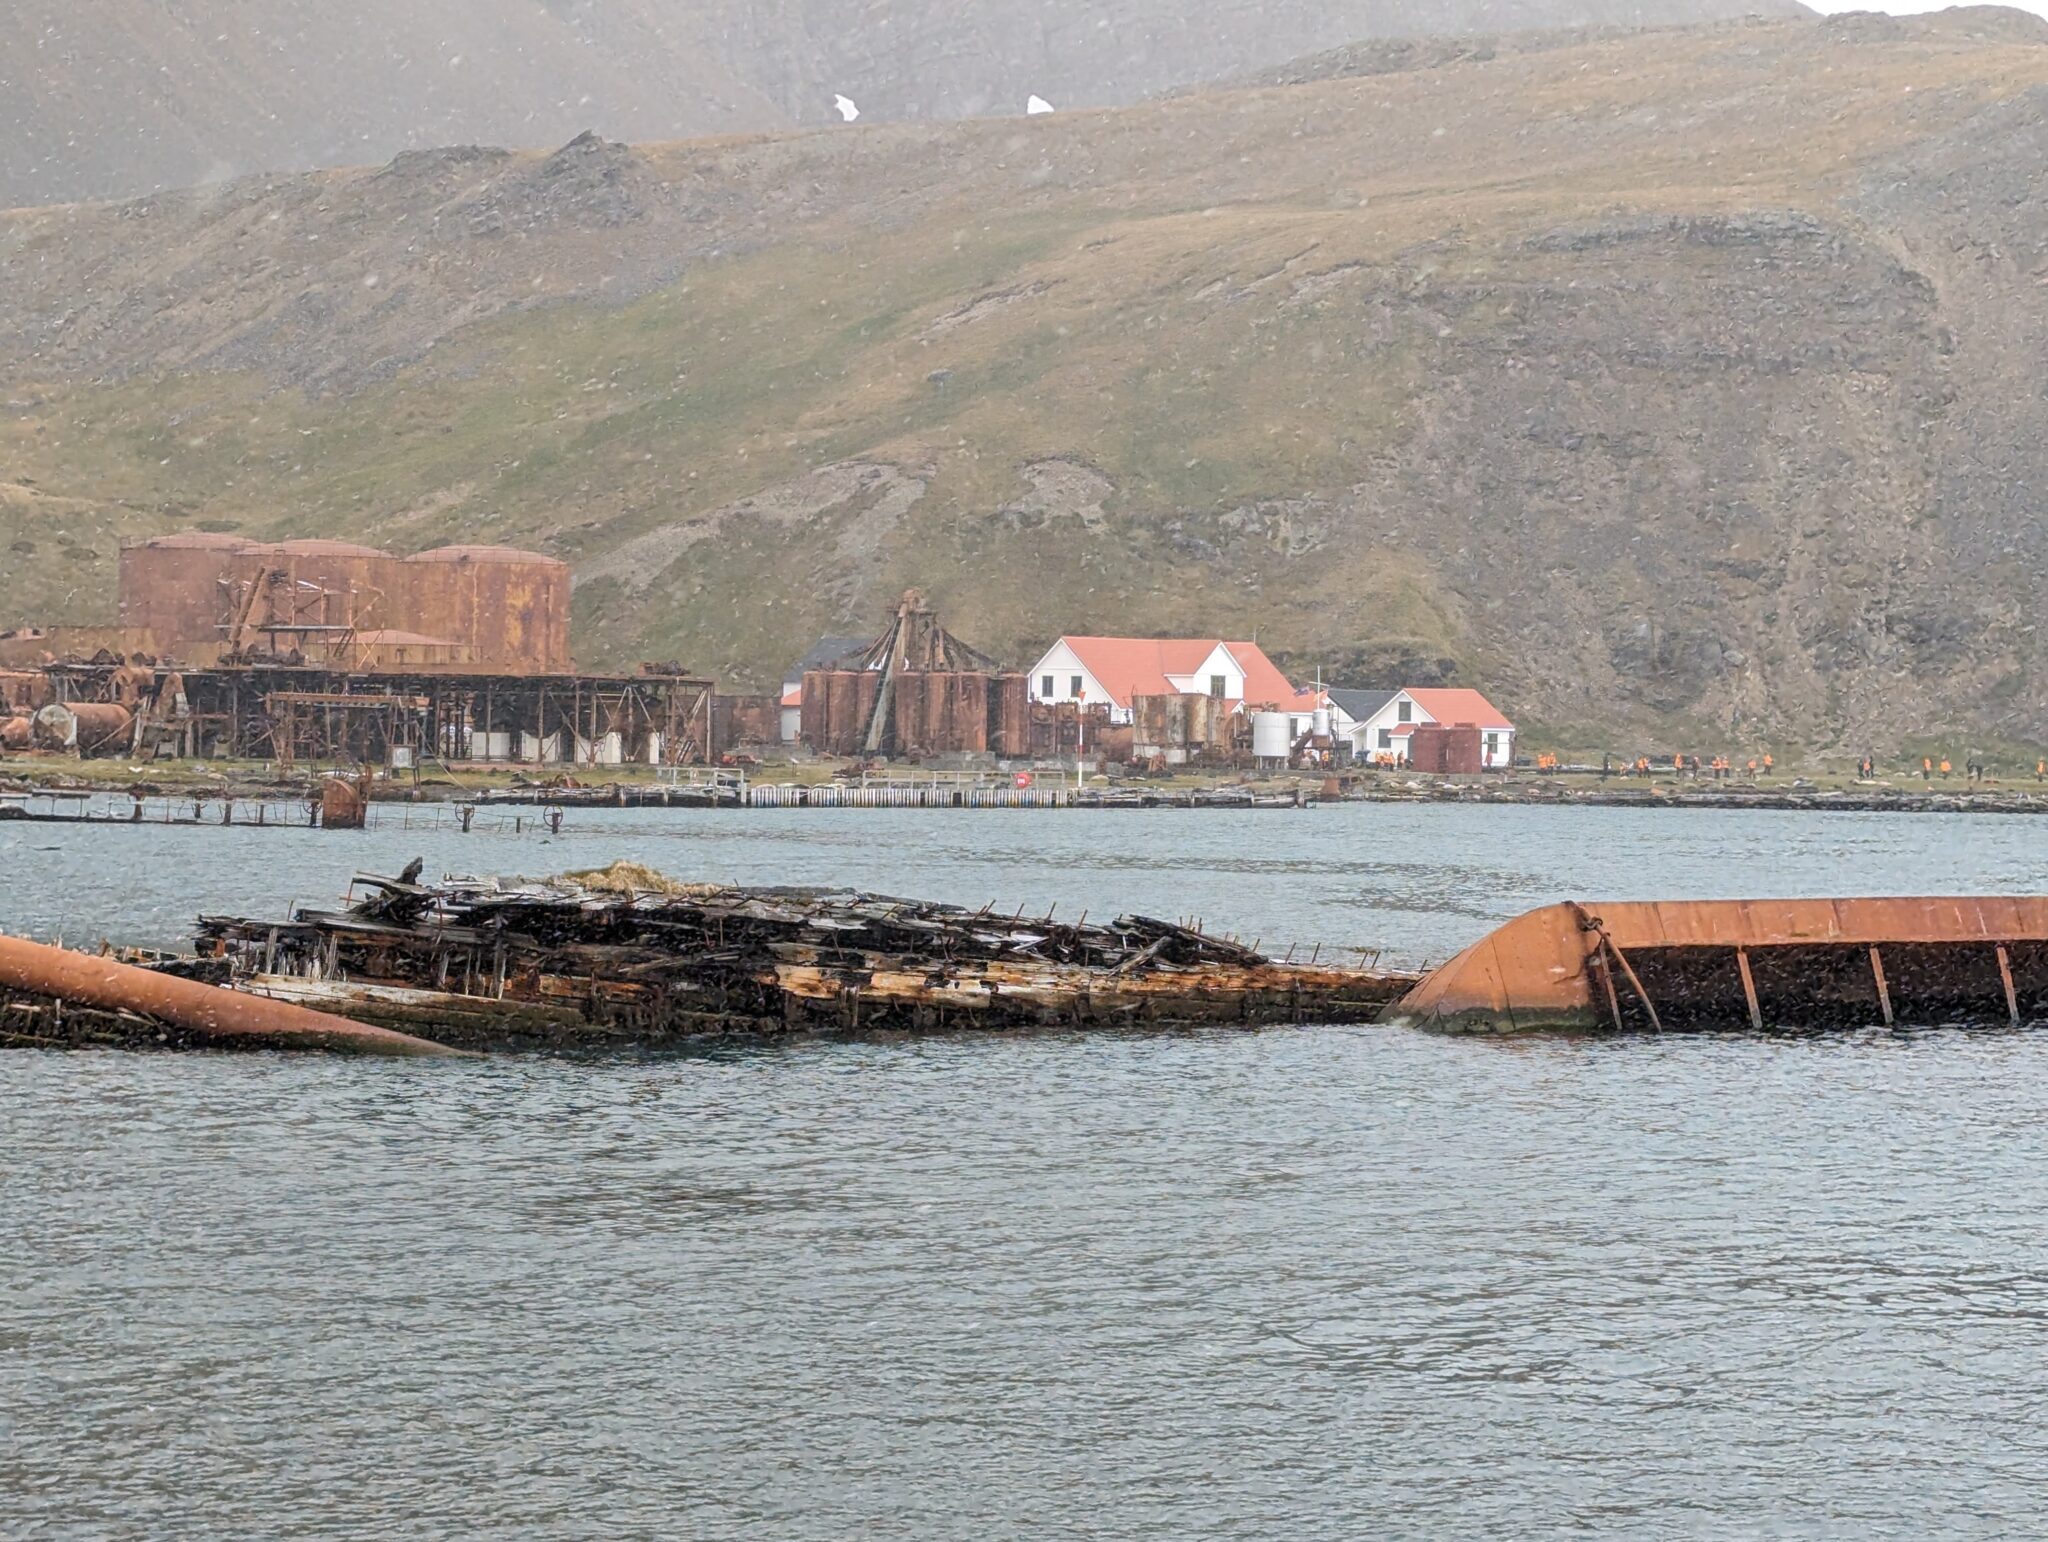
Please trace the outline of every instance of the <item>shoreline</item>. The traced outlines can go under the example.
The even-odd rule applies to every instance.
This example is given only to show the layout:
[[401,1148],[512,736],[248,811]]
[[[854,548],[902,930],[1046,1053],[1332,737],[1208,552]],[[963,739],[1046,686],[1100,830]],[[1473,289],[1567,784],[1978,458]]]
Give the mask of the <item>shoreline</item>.
[[[1784,785],[1647,783],[1526,775],[1472,779],[1374,775],[1337,777],[1126,779],[1096,780],[1079,787],[1053,773],[1025,788],[1006,777],[971,779],[905,772],[899,775],[800,781],[770,775],[670,784],[633,776],[550,787],[516,776],[481,774],[477,785],[442,779],[380,782],[371,792],[372,809],[557,810],[573,812],[611,808],[701,810],[714,808],[1136,810],[1298,810],[1345,803],[1920,814],[1925,815],[2048,814],[2048,786],[1993,784],[1971,788],[1863,783],[1823,785],[1792,778]],[[307,821],[291,815],[314,797],[323,778],[281,779],[251,768],[200,773],[134,767],[127,779],[0,775],[0,822],[190,824],[261,823],[304,828]]]

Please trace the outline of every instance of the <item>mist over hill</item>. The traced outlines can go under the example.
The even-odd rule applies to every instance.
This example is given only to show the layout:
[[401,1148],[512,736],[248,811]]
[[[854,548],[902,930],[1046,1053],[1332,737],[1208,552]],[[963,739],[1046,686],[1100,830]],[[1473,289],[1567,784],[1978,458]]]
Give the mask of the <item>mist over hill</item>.
[[1351,684],[1428,675],[1480,683],[1536,727],[1807,743],[1855,754],[1951,729],[2018,745],[2041,733],[2048,689],[2036,612],[2048,551],[2038,500],[2048,481],[2048,52],[2037,20],[1978,10],[1900,22],[1866,16],[1713,26],[1394,58],[1372,45],[1288,67],[1299,83],[1195,92],[1119,110],[640,146],[584,137],[548,152],[428,151],[378,166],[0,217],[0,546],[14,558],[0,622],[101,613],[114,537],[200,523],[258,534],[342,534],[404,551],[460,539],[543,546],[578,570],[578,655],[590,663],[666,658],[765,685],[818,634],[863,631],[904,586],[928,588],[961,636],[1016,659],[1057,631],[1255,632],[1270,649]]
[[1792,0],[1202,0],[652,0],[32,0],[0,5],[0,207],[126,196],[257,173],[376,163],[404,150],[468,142],[524,147],[559,144],[586,128],[620,140],[662,140],[837,122],[833,98],[845,93],[869,122],[1021,114],[1033,92],[1066,107],[1114,105],[1359,39],[1601,24],[1635,26],[1799,10]]

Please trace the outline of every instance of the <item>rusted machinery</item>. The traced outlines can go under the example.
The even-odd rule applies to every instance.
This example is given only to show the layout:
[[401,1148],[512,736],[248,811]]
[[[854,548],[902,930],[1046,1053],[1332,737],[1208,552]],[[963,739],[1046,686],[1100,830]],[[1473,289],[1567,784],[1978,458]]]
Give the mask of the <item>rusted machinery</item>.
[[120,962],[0,935],[0,1042],[25,1043],[230,1046],[336,1050],[386,1055],[427,1056],[458,1053],[445,1045],[261,997]]
[[1495,931],[1434,972],[1400,1003],[1398,1016],[1428,1026],[1458,1031],[1657,1031],[1707,1027],[1810,1027],[1979,1020],[2015,1023],[2048,1015],[2048,897],[1563,903],[1530,912]]
[[227,958],[241,987],[381,1024],[431,1023],[437,1036],[474,1047],[665,1043],[708,1034],[907,1029],[1149,1026],[1370,1021],[1417,977],[1279,959],[1184,926],[1135,916],[1106,923],[1062,922],[843,892],[674,885],[618,872],[506,888],[474,881],[431,886],[372,879],[373,896],[344,911],[301,910],[288,924],[206,917],[197,940],[201,955]]

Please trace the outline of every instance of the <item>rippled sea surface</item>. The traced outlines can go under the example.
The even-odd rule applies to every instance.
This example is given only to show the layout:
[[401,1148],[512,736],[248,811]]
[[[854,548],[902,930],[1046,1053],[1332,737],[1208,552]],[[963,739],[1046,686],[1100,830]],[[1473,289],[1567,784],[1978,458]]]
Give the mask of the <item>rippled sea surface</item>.
[[[274,1057],[0,1054],[0,1534],[9,1537],[814,1537],[1891,1536],[2032,1534],[2048,1504],[2048,1035],[2030,1030],[1469,1042],[1381,1028],[811,1043],[654,1060],[379,1063]],[[199,909],[263,913],[338,896],[354,870],[543,871],[633,857],[691,877],[845,884],[966,901],[1194,915],[1240,934],[1440,957],[1506,915],[1556,897],[2048,890],[2048,826],[2023,819],[1355,807],[1267,814],[808,811],[576,815],[559,841],[494,833],[0,829],[0,926],[41,935],[175,943]]]

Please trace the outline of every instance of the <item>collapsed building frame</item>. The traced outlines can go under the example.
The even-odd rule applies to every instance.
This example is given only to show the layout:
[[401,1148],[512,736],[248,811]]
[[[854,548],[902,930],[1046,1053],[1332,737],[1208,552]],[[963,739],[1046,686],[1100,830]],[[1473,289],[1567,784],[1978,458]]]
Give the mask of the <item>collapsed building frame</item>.
[[715,757],[711,681],[655,665],[629,675],[568,673],[516,675],[437,671],[356,671],[316,665],[253,663],[195,669],[98,662],[51,664],[44,671],[59,705],[116,702],[133,713],[131,732],[118,749],[129,753],[254,760],[397,764],[424,759],[594,765],[703,763]]

